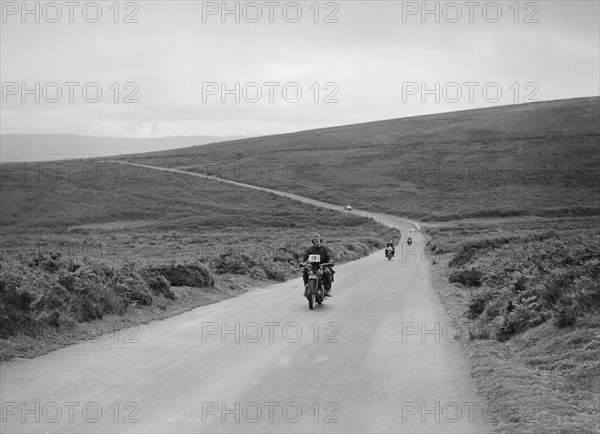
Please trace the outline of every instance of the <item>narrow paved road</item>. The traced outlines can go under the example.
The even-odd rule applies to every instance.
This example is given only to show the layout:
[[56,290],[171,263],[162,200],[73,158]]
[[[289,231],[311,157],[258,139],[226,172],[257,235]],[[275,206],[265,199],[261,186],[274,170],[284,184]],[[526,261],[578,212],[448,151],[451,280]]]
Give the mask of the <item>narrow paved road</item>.
[[[1,366],[2,432],[448,432],[491,432],[491,427],[484,418],[485,403],[477,394],[459,343],[454,340],[455,331],[432,286],[429,264],[420,253],[403,246],[393,261],[387,261],[381,251],[359,261],[337,266],[332,299],[311,312],[302,294],[301,279],[257,289],[236,298],[200,308],[184,314],[113,335],[103,336],[99,341],[78,344],[35,359]],[[372,216],[406,233],[413,224],[402,219],[381,214]],[[336,209],[340,207],[285,193],[289,197]],[[417,232],[413,237],[419,246],[421,235]]]

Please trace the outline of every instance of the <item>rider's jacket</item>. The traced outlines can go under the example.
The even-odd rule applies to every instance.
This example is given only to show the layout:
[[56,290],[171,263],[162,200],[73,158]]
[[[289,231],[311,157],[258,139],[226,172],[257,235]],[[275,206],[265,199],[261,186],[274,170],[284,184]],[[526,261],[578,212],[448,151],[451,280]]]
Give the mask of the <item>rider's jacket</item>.
[[306,262],[310,254],[320,254],[320,264],[324,263],[333,262],[333,256],[332,252],[328,248],[323,245],[317,247],[313,245],[307,249],[302,257],[302,262]]

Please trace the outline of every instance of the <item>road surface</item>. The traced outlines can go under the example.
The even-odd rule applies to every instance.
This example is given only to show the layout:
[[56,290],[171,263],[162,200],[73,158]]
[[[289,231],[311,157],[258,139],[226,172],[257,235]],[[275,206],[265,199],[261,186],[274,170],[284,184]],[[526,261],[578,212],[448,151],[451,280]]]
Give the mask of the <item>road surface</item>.
[[[411,235],[417,247],[398,246],[396,259],[387,261],[382,250],[364,259],[337,266],[331,298],[311,312],[303,296],[301,278],[251,291],[238,297],[195,309],[187,313],[75,345],[31,360],[3,364],[0,371],[2,411],[0,432],[398,432],[409,433],[457,432],[491,432],[485,401],[476,394],[468,363],[454,337],[456,332],[432,286],[429,263],[418,250],[422,240],[419,232]],[[369,215],[401,230],[405,237],[414,224],[400,218],[354,210],[360,215]],[[341,207],[285,193],[289,197],[337,210]]]

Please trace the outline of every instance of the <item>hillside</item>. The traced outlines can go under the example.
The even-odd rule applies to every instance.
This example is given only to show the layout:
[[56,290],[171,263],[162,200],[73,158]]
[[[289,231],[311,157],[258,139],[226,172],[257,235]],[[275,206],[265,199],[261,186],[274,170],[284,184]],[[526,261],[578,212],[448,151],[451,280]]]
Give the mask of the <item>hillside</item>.
[[390,120],[240,140],[214,145],[127,156],[125,160],[146,164],[187,169],[296,193],[340,204],[352,203],[355,207],[408,216],[423,220],[442,220],[467,217],[515,215],[549,215],[596,214],[600,211],[598,199],[600,192],[598,177],[600,165],[599,142],[600,97],[592,97],[489,108]]

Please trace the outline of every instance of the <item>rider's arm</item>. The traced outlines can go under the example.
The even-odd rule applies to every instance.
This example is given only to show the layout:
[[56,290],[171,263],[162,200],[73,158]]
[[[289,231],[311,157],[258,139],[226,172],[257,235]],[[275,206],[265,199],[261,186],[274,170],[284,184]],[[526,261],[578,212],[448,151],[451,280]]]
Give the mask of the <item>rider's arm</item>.
[[306,262],[308,258],[310,253],[308,249],[306,249],[303,255],[300,257],[301,261],[302,262]]

